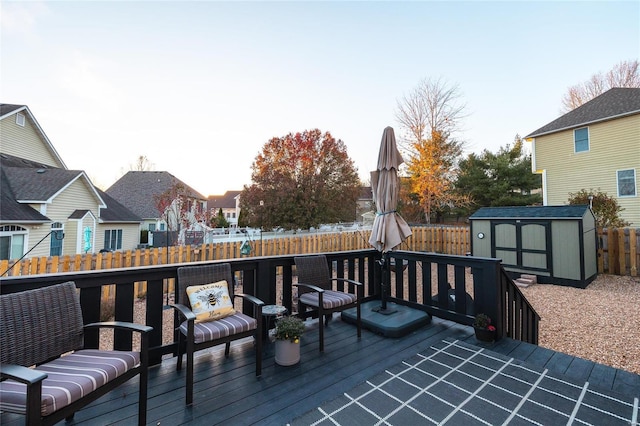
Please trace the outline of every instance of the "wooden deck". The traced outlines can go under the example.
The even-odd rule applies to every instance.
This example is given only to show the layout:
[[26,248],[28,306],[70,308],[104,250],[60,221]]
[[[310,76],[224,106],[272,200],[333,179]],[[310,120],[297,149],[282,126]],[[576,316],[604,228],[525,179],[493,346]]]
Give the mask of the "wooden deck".
[[[302,362],[296,366],[282,367],[275,364],[273,343],[266,346],[262,376],[258,380],[254,374],[252,340],[247,340],[232,344],[231,356],[225,360],[222,347],[196,353],[194,405],[185,408],[184,371],[176,372],[176,358],[170,358],[150,369],[148,425],[211,425],[223,423],[233,425],[284,425],[326,402],[332,400],[373,376],[447,339],[457,339],[469,344],[477,345],[472,328],[441,319],[434,318],[431,324],[401,338],[385,338],[363,329],[362,339],[357,340],[355,327],[342,322],[336,314],[325,335],[325,353],[318,353],[317,321],[307,320],[307,330],[302,339]],[[481,345],[487,349],[577,380],[589,381],[590,385],[636,397],[640,396],[640,376],[511,339],[503,339],[497,343]],[[135,379],[78,412],[68,425],[130,425],[136,422],[137,381]],[[22,418],[4,414],[0,419],[0,424],[7,425],[22,424]]]

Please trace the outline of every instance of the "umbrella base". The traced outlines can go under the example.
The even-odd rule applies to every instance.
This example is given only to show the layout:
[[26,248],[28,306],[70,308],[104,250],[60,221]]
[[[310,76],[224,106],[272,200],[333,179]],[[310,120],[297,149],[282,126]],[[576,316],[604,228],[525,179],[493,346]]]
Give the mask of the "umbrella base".
[[394,313],[398,312],[397,309],[389,308],[388,306],[385,308],[384,308],[380,305],[373,308],[372,307],[372,311],[383,315],[390,315]]
[[[428,313],[402,305],[390,302],[387,302],[387,310],[394,310],[394,313],[387,315],[374,311],[375,307],[380,307],[380,300],[372,300],[362,304],[361,309],[361,315],[362,327],[386,337],[401,337],[431,322],[431,317]],[[342,312],[341,316],[342,320],[348,323],[355,324],[357,317],[356,307]]]

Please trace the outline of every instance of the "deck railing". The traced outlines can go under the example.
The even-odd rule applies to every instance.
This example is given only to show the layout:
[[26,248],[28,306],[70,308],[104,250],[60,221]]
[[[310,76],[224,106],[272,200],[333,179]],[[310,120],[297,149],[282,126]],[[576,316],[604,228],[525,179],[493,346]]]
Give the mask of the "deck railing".
[[[390,294],[391,300],[424,310],[434,315],[468,325],[473,322],[473,312],[484,312],[494,318],[499,336],[511,336],[511,323],[516,312],[503,308],[500,260],[404,251],[396,251],[391,256],[407,273],[396,273]],[[167,304],[167,281],[177,278],[177,268],[186,264],[170,264],[105,270],[8,277],[0,278],[0,294],[11,293],[73,280],[79,289],[84,321],[88,323],[100,320],[102,287],[115,286],[115,321],[133,321],[136,298],[135,283],[146,282],[145,309],[146,324],[155,328],[150,337],[151,357],[152,363],[159,363],[164,355],[176,353],[176,336],[163,336],[163,322]],[[294,257],[289,255],[227,260],[231,265],[241,291],[258,297],[268,304],[281,303],[294,313]],[[365,284],[365,297],[378,298],[382,273],[379,251],[369,250],[326,253],[335,276],[358,280]],[[127,335],[114,335],[115,348],[123,350],[131,349],[131,341]],[[96,334],[86,336],[88,345],[97,345],[100,337]],[[537,321],[523,326],[535,329],[533,335],[537,336]],[[449,286],[450,282],[455,301],[450,305]],[[467,292],[473,298],[473,309],[467,299]],[[216,261],[190,263],[211,263]],[[531,334],[522,334],[526,338]],[[387,280],[392,273],[388,272]]]

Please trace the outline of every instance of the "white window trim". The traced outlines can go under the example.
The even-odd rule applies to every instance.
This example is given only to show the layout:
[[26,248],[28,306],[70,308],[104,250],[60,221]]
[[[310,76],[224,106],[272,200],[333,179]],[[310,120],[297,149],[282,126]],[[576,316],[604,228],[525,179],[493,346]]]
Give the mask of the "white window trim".
[[25,115],[21,113],[17,113],[16,116],[16,124],[19,126],[24,127],[26,123],[26,117]]
[[[582,127],[573,129],[573,135],[574,153],[578,154],[587,152],[591,151],[590,150],[591,143],[590,130],[588,126],[586,127]],[[576,137],[576,130],[586,129],[587,131],[587,141],[588,145],[586,150],[581,151],[577,151],[576,148],[576,140],[575,135]]]
[[[638,193],[637,178],[636,169],[634,168],[628,168],[624,169],[620,169],[616,170],[616,193],[619,199],[620,198],[631,198],[636,197]],[[634,194],[630,195],[620,195],[619,180],[619,175],[618,173],[622,171],[629,171],[629,170],[633,171],[634,189]]]

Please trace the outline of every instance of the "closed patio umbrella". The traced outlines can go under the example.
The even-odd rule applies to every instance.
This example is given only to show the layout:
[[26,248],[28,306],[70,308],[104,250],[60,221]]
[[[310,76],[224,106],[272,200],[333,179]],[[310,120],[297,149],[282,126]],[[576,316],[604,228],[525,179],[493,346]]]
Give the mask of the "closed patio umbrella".
[[[371,181],[374,200],[377,208],[369,243],[384,254],[393,249],[404,241],[412,233],[408,224],[396,211],[398,202],[399,184],[397,170],[404,160],[397,148],[393,127],[388,127],[384,129],[381,143],[376,171],[371,172]],[[386,311],[385,286],[383,282],[381,300],[381,310]],[[387,267],[387,256],[383,256],[383,267]]]

